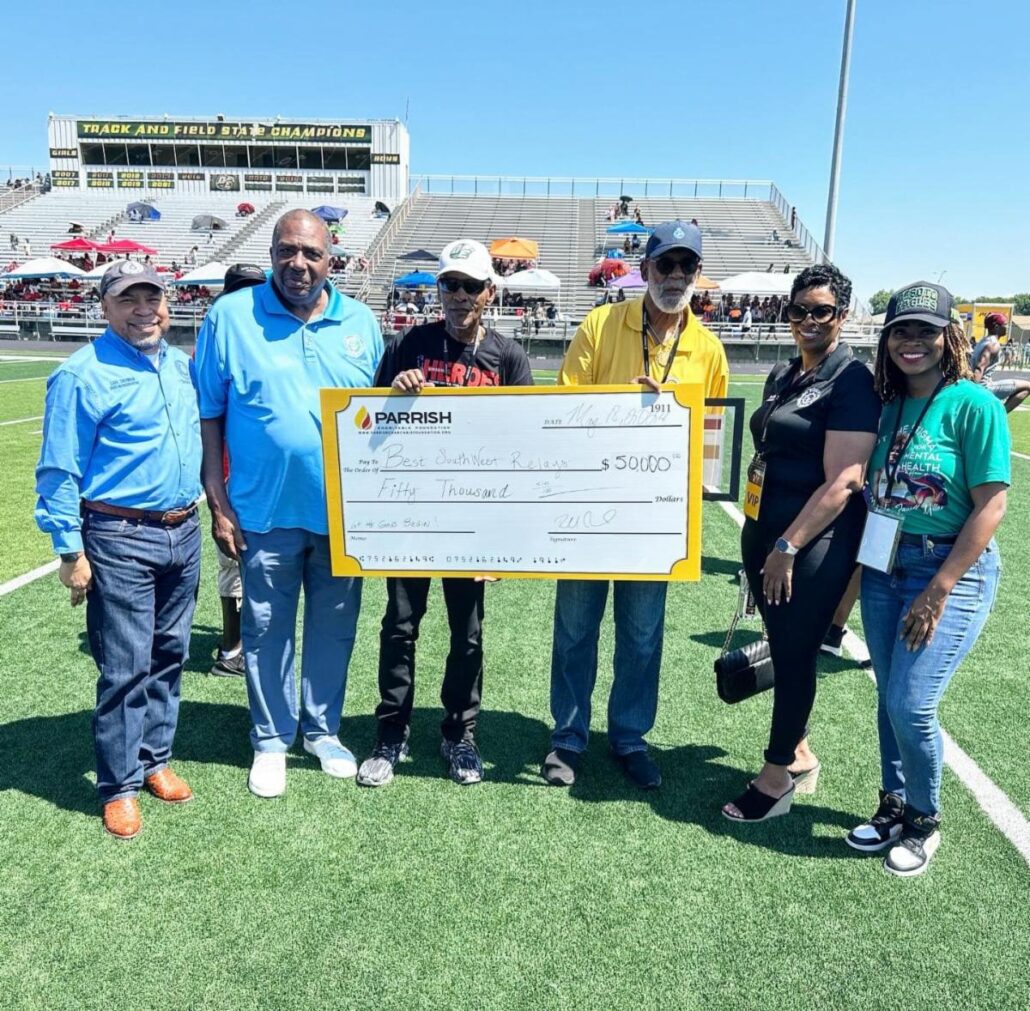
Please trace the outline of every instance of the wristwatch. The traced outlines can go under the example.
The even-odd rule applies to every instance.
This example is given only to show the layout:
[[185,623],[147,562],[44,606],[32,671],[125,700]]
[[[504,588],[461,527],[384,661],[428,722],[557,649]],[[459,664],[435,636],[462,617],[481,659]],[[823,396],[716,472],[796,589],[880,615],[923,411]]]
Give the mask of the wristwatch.
[[82,556],[83,552],[78,551],[76,552],[60,553],[60,560],[64,563],[75,563]]
[[800,549],[784,538],[781,537],[776,540],[775,545],[776,550],[789,556],[793,556],[797,554]]

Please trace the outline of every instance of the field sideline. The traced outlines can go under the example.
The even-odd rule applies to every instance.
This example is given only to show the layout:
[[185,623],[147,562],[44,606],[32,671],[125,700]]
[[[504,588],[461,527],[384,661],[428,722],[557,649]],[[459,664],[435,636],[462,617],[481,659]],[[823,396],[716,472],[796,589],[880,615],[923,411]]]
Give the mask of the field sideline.
[[[1030,869],[950,771],[945,774],[943,844],[927,876],[900,882],[843,846],[842,834],[874,806],[877,772],[873,684],[851,660],[825,661],[813,721],[812,744],[825,765],[818,793],[770,825],[732,826],[718,812],[757,768],[768,727],[768,696],[727,708],[715,696],[711,666],[736,597],[737,526],[721,508],[705,506],[703,580],[670,587],[660,716],[652,738],[666,783],[652,796],[628,788],[604,752],[604,701],[610,679],[611,623],[603,636],[594,735],[581,781],[570,793],[545,787],[536,772],[548,742],[548,673],[553,585],[508,579],[488,589],[485,706],[479,736],[488,772],[483,786],[461,789],[448,782],[437,754],[439,677],[448,638],[437,587],[419,644],[420,687],[413,729],[413,758],[385,791],[365,791],[327,778],[301,753],[291,755],[288,795],[262,803],[245,791],[249,753],[243,684],[206,676],[219,628],[213,550],[209,542],[176,746],[176,765],[198,793],[195,804],[171,810],[143,798],[145,832],[131,845],[103,837],[93,794],[89,723],[95,670],[83,644],[83,617],[51,574],[0,596],[0,866],[6,899],[0,909],[0,1008],[220,1008],[231,1007],[853,1009],[877,1008],[889,986],[931,1006],[1030,1009]],[[1030,461],[1015,458],[1010,507],[998,536],[1005,570],[995,614],[946,695],[941,720],[958,743],[1026,818],[1030,811],[1025,715],[1030,709],[1019,573],[1030,570]],[[1,362],[0,371],[1,584],[50,561],[48,543],[33,527],[33,481],[47,362]],[[373,743],[378,626],[385,596],[381,580],[367,581],[341,736],[359,754]],[[759,377],[749,375],[730,389],[754,406],[760,393]],[[1012,415],[1017,451],[1030,454],[1030,429]]]

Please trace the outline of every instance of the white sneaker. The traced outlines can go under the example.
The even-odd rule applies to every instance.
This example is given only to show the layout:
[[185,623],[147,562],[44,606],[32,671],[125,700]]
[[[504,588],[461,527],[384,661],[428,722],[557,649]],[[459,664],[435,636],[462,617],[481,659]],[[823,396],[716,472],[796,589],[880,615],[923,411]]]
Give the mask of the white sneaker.
[[318,758],[323,772],[332,777],[344,779],[354,777],[357,772],[357,765],[354,755],[340,743],[338,737],[326,735],[311,741],[307,738],[303,738],[303,747],[306,752]]
[[892,847],[884,861],[884,870],[893,875],[903,877],[918,876],[926,870],[941,841],[940,830],[934,830],[928,835],[915,834],[907,827],[902,834],[900,842]]
[[258,797],[271,798],[282,795],[286,788],[286,754],[279,752],[255,752],[248,780],[248,789]]

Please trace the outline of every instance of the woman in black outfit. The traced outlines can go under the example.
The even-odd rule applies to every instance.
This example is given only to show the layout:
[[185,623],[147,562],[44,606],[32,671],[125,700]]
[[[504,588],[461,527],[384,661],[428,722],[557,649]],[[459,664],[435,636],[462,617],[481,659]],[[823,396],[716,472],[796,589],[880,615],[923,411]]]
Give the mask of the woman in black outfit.
[[[740,821],[759,821],[789,812],[795,789],[813,788],[819,765],[806,746],[797,755],[815,699],[818,650],[853,571],[866,511],[861,495],[865,467],[874,445],[880,409],[871,373],[839,338],[851,298],[851,282],[832,265],[817,265],[805,269],[795,278],[786,312],[800,355],[772,370],[765,384],[763,403],[749,421],[757,453],[748,470],[749,497],[742,537],[742,555],[750,587],[765,621],[775,673],[772,725],[763,768],[744,793],[722,809],[727,818]],[[753,500],[760,485],[757,507]]]

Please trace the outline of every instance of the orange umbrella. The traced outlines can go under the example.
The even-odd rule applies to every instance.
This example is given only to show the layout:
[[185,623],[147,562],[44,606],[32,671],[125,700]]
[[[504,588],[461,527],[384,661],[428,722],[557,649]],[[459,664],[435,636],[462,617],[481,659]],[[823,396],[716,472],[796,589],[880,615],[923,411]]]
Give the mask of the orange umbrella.
[[699,275],[695,283],[695,288],[698,290],[718,290],[720,286],[718,282],[712,280],[703,275]]
[[539,249],[537,241],[516,237],[509,237],[494,240],[489,247],[490,254],[495,257],[509,259],[526,259],[535,260],[539,258]]

